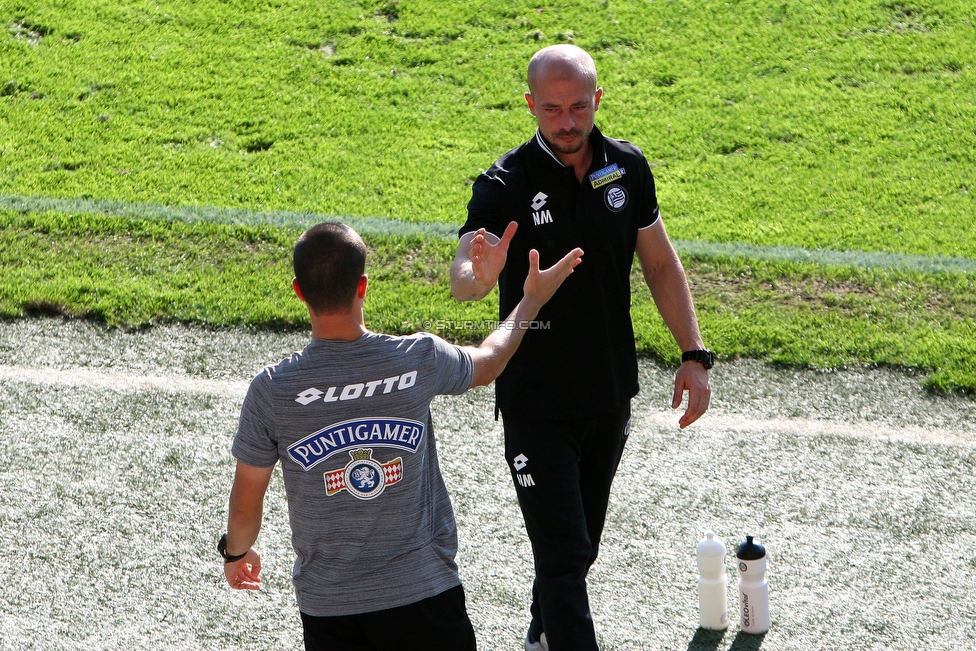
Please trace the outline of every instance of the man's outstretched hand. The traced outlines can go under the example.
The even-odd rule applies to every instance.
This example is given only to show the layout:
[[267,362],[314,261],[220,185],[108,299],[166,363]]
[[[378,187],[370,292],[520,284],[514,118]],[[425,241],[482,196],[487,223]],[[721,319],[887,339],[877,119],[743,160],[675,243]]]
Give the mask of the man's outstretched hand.
[[583,253],[582,249],[576,247],[548,269],[540,270],[539,265],[539,252],[534,249],[529,251],[529,271],[523,286],[524,298],[532,302],[533,306],[537,308],[546,303],[581,261]]
[[529,270],[523,286],[523,296],[503,324],[499,325],[478,347],[468,347],[474,366],[474,373],[471,386],[485,386],[492,382],[505,368],[530,326],[523,325],[534,320],[540,309],[553,295],[559,287],[581,261],[582,249],[575,248],[546,270],[539,270],[539,252],[533,249],[529,253]]

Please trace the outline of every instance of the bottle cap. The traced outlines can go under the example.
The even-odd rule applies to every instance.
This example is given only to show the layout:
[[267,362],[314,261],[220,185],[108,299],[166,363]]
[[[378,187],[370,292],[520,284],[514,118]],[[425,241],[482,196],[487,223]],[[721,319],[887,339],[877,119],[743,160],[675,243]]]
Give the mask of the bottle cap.
[[761,559],[765,557],[766,553],[763,546],[753,542],[754,535],[746,535],[746,542],[740,544],[737,550],[736,555],[738,559],[748,561]]

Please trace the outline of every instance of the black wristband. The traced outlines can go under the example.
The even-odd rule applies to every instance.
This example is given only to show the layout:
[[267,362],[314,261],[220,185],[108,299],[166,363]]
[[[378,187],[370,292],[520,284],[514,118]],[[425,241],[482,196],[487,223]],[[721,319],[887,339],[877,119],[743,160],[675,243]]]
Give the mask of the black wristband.
[[225,563],[230,563],[238,561],[247,555],[247,551],[241,554],[232,556],[228,555],[226,550],[227,542],[227,533],[224,533],[219,540],[217,546],[217,550],[223,558]]
[[681,359],[682,363],[688,361],[695,361],[701,363],[704,367],[707,370],[712,368],[714,364],[714,353],[708,349],[702,349],[683,352]]

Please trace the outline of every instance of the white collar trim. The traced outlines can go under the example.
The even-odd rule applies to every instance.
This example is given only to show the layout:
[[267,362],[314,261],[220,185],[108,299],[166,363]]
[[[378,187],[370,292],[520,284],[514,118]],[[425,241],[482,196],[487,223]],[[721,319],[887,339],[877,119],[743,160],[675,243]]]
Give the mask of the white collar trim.
[[536,135],[536,139],[541,148],[546,152],[561,166],[565,168],[566,166],[555,154],[549,147],[542,135],[540,130],[537,129]]

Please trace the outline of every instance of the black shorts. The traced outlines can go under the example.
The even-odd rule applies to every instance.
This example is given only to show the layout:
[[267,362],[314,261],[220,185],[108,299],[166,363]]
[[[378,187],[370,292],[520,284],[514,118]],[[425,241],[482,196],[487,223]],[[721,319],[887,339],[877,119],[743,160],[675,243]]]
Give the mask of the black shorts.
[[306,651],[427,651],[434,648],[440,651],[476,651],[476,643],[474,631],[466,610],[463,588],[459,585],[442,593],[415,603],[385,610],[346,616],[316,617],[301,613]]

